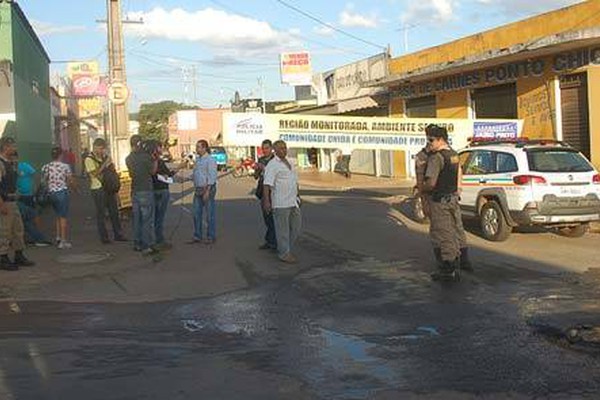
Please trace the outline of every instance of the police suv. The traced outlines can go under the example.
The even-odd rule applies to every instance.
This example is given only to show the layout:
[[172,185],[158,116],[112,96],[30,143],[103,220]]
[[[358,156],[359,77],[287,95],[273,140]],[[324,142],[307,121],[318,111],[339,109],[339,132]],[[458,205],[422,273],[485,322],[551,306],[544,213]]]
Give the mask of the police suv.
[[475,141],[459,152],[462,169],[461,186],[462,190],[460,204],[463,216],[477,217],[480,222],[482,233],[485,238],[492,241],[502,241],[508,238],[513,228],[519,226],[542,226],[554,229],[560,234],[571,237],[584,236],[591,222],[600,220],[600,176],[588,160],[577,150],[564,143],[551,140],[533,140],[521,139],[497,141]]

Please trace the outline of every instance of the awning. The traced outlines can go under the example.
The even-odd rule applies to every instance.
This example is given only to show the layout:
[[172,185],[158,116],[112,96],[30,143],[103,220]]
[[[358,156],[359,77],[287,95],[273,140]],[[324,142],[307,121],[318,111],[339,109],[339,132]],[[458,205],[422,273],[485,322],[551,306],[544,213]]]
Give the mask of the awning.
[[285,113],[309,114],[314,115],[339,115],[359,110],[384,107],[388,105],[388,97],[386,93],[381,95],[365,96],[344,100],[331,104],[327,104],[320,106],[304,107],[300,109],[288,110]]
[[600,43],[600,28],[591,28],[582,30],[566,32],[533,40],[527,43],[520,43],[510,47],[487,52],[425,67],[405,73],[391,75],[382,79],[365,82],[362,87],[393,87],[407,82],[422,81],[464,72],[491,67],[500,64],[519,60],[524,58],[543,57],[559,52],[574,50],[583,46],[596,45]]

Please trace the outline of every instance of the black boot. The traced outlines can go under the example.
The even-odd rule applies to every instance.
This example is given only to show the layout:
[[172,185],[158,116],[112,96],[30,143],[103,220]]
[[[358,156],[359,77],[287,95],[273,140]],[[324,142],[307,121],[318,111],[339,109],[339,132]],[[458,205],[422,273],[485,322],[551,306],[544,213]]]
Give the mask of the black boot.
[[16,271],[19,269],[17,264],[11,261],[8,255],[4,255],[0,256],[0,268],[1,270],[12,271]]
[[36,265],[34,264],[36,263],[26,258],[22,251],[16,251],[15,254],[15,259],[14,263],[18,266],[27,266],[27,267]]
[[444,261],[439,264],[439,270],[436,272],[431,274],[431,278],[435,281],[456,281],[460,280],[460,269],[459,267],[460,261],[461,260],[457,259],[453,261]]
[[443,261],[441,252],[441,248],[437,247],[435,247],[434,246],[433,251],[437,264],[439,265],[443,264]]
[[475,271],[470,261],[468,253],[468,248],[466,247],[460,249],[460,269],[466,271],[471,272]]

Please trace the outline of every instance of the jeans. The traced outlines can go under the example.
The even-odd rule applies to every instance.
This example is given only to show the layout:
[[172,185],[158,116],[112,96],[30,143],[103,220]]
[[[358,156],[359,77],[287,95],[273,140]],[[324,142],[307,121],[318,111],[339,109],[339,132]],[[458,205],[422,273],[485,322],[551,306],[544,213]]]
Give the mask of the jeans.
[[35,208],[31,205],[32,203],[28,201],[24,202],[23,203],[21,198],[18,203],[19,211],[21,215],[24,227],[25,233],[25,241],[28,243],[35,243],[44,242],[47,240],[42,233],[38,229],[35,223],[35,218],[37,215]]
[[165,242],[164,233],[164,222],[169,203],[170,198],[170,194],[169,189],[163,189],[154,191],[155,211],[155,235],[156,243],[160,244]]
[[193,201],[194,233],[194,239],[201,240],[203,239],[203,218],[204,210],[206,207],[207,217],[207,238],[210,240],[216,240],[216,220],[215,207],[216,185],[212,185],[209,190],[209,199],[205,202],[201,194],[200,195],[202,188],[196,188],[196,190]]
[[53,208],[57,216],[61,218],[67,218],[68,216],[70,202],[69,195],[69,191],[66,189],[54,192],[50,192],[49,197]]
[[277,245],[274,219],[272,211],[267,214],[261,206],[263,218],[266,227],[266,231],[264,239],[266,244],[270,245],[272,248],[276,248]]
[[141,191],[133,193],[133,221],[134,243],[134,248],[141,250],[145,250],[155,245],[154,216],[155,209],[154,202],[154,191]]
[[108,210],[115,239],[122,236],[122,230],[119,215],[116,194],[108,194],[102,189],[91,190],[92,197],[94,201],[96,212],[97,229],[101,240],[108,240],[108,234],[105,223],[105,211]]
[[300,232],[302,224],[302,217],[300,208],[296,207],[290,207],[288,208],[277,208],[273,209],[273,213],[276,237],[277,237],[277,248],[279,256],[283,257],[289,254]]

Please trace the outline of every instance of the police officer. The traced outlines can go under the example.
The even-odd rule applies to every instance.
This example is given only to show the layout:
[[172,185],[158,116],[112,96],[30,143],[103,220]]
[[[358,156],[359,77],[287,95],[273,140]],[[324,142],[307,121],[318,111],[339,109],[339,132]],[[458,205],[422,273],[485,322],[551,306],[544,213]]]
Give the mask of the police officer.
[[[425,219],[429,218],[429,196],[424,191],[425,171],[426,173],[427,163],[428,159],[431,154],[431,150],[428,142],[425,147],[424,147],[415,155],[415,161],[416,187],[417,191],[416,195],[420,201],[423,212],[423,216]],[[434,125],[428,125],[426,128],[426,133],[429,127]],[[419,214],[414,216],[420,219],[421,217]]]
[[[35,264],[26,258],[23,252],[25,246],[24,241],[24,229],[17,202],[17,184],[18,174],[17,165],[14,161],[17,150],[15,139],[8,137],[4,137],[0,139],[0,269],[12,271],[18,270],[19,266],[32,266]],[[8,254],[11,247],[15,252],[14,261],[11,261]]]
[[430,235],[438,263],[439,270],[431,276],[435,279],[454,279],[459,278],[459,269],[472,270],[468,257],[468,251],[466,247],[466,239],[462,221],[459,200],[458,186],[460,174],[460,167],[458,154],[449,146],[447,130],[439,126],[428,126],[426,131],[428,143],[431,148],[432,153],[428,159],[425,175],[424,190],[430,195]]

